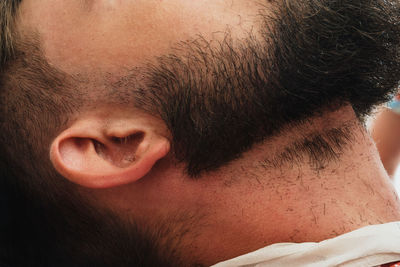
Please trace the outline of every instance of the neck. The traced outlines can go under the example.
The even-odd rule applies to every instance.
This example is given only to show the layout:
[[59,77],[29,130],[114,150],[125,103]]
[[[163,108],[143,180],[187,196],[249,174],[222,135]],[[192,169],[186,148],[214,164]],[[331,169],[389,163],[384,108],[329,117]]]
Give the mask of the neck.
[[[358,121],[351,107],[344,107],[336,111],[313,118],[295,127],[284,129],[281,134],[255,146],[236,160],[216,171],[193,180],[182,173],[184,167],[174,161],[172,156],[160,161],[158,165],[145,179],[125,186],[97,192],[90,192],[96,203],[111,207],[129,220],[133,218],[136,223],[146,229],[168,228],[160,240],[161,248],[168,247],[180,252],[183,261],[190,263],[197,262],[209,265],[247,253],[274,243],[289,242],[316,242],[354,230],[364,226],[400,220],[400,204],[393,187],[380,161],[378,153],[368,134]],[[163,231],[156,230],[155,233],[158,238]]]
[[[204,228],[206,246],[209,253],[207,263],[213,263],[244,254],[274,243],[287,242],[318,242],[365,226],[400,220],[400,205],[393,186],[380,161],[378,153],[369,135],[358,121],[350,108],[344,108],[336,112],[313,119],[307,125],[285,132],[279,137],[254,147],[240,159],[218,172],[212,179],[224,182],[225,187],[218,195],[212,206],[216,211],[211,224]],[[324,152],[317,154],[304,148],[297,154],[287,149],[296,137],[304,140],[304,134],[311,136],[317,130],[326,129],[328,133],[342,128],[343,140],[328,134],[319,141],[322,146],[322,139],[331,144],[334,151],[331,157]],[[341,149],[331,142],[341,142]],[[300,148],[299,142],[293,147]],[[317,157],[325,157],[325,161]],[[214,239],[210,243],[210,235]],[[275,156],[269,158],[266,154]],[[317,143],[319,137],[315,136]],[[308,149],[313,145],[308,144]]]

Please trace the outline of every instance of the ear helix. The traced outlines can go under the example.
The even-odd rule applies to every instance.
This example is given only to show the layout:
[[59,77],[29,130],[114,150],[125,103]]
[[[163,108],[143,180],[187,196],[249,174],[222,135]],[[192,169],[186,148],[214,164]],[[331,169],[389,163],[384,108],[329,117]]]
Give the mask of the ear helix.
[[86,187],[95,188],[104,188],[121,185],[133,182],[145,176],[153,167],[156,162],[167,154],[170,148],[168,140],[164,137],[151,132],[138,132],[125,138],[117,137],[113,137],[105,138],[104,135],[99,138],[92,136],[85,138],[70,132],[71,133],[61,134],[53,143],[51,149],[51,159],[56,170],[66,178],[73,182]]

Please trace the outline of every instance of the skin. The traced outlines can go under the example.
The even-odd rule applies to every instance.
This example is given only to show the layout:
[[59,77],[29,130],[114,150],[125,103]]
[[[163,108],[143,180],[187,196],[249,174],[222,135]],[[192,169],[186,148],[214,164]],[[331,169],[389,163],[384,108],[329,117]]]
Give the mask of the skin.
[[394,178],[395,172],[400,162],[400,145],[398,141],[398,135],[400,131],[400,115],[386,108],[382,108],[382,109],[376,117],[371,129],[371,133],[374,140],[379,151],[382,162],[390,177]]
[[82,70],[92,68],[99,69],[103,71],[118,71],[126,67],[132,67],[151,59],[155,56],[167,53],[173,44],[183,41],[200,34],[209,39],[219,39],[228,26],[232,28],[233,35],[239,37],[246,31],[250,31],[255,22],[259,7],[254,1],[209,1],[198,3],[193,3],[186,1],[127,1],[80,1],[45,1],[38,4],[33,1],[24,1],[22,9],[24,24],[30,25],[41,34],[43,47],[50,62],[68,73],[82,72]]
[[[183,172],[184,166],[175,162],[171,155],[164,156],[144,177],[130,183],[96,189],[83,186],[80,190],[97,205],[109,207],[118,212],[122,218],[131,218],[150,225],[166,217],[177,232],[183,226],[189,232],[181,238],[179,249],[187,262],[200,262],[209,265],[246,253],[273,243],[319,241],[368,225],[400,220],[400,206],[398,198],[380,161],[376,148],[366,132],[357,121],[354,111],[349,107],[344,107],[337,111],[313,118],[309,124],[285,130],[277,137],[255,146],[239,159],[214,172],[208,173],[197,179],[190,179]],[[174,44],[201,35],[208,40],[220,40],[228,25],[234,38],[240,38],[250,31],[257,32],[259,5],[247,0],[227,1],[223,0],[189,1],[180,0],[162,1],[98,1],[24,0],[22,5],[19,26],[20,31],[37,31],[40,35],[44,53],[48,61],[57,68],[69,74],[84,73],[94,80],[105,73],[120,74],[128,68],[133,68],[168,52]],[[339,160],[332,162],[318,171],[311,167],[307,159],[291,167],[265,168],[262,163],[273,154],[283,150],[287,144],[305,135],[325,129],[342,126],[345,122],[351,125],[355,140],[352,145],[345,148]],[[130,107],[122,107],[117,113],[129,118],[145,118],[144,124],[152,125],[165,138],[171,138],[160,118],[140,114]],[[116,108],[103,105],[94,110],[82,111],[77,117],[102,117],[115,122],[121,117],[111,117]]]

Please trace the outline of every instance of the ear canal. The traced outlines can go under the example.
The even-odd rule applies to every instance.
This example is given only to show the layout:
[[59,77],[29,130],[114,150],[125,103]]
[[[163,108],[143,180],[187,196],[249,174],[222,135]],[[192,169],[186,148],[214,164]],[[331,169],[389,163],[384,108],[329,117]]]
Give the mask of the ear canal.
[[137,160],[140,145],[143,141],[145,135],[143,132],[139,132],[123,137],[118,137],[112,136],[106,144],[93,140],[94,148],[98,155],[111,164],[117,167],[121,168],[125,168],[132,164],[133,162]]

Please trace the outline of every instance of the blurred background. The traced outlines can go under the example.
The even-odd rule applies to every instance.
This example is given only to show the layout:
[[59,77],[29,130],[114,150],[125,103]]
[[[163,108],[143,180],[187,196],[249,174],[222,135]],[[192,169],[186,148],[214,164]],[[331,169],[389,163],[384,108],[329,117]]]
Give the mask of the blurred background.
[[367,126],[377,147],[383,164],[386,170],[393,181],[399,194],[400,194],[400,122],[400,93],[394,97],[392,101],[376,109],[367,121]]

